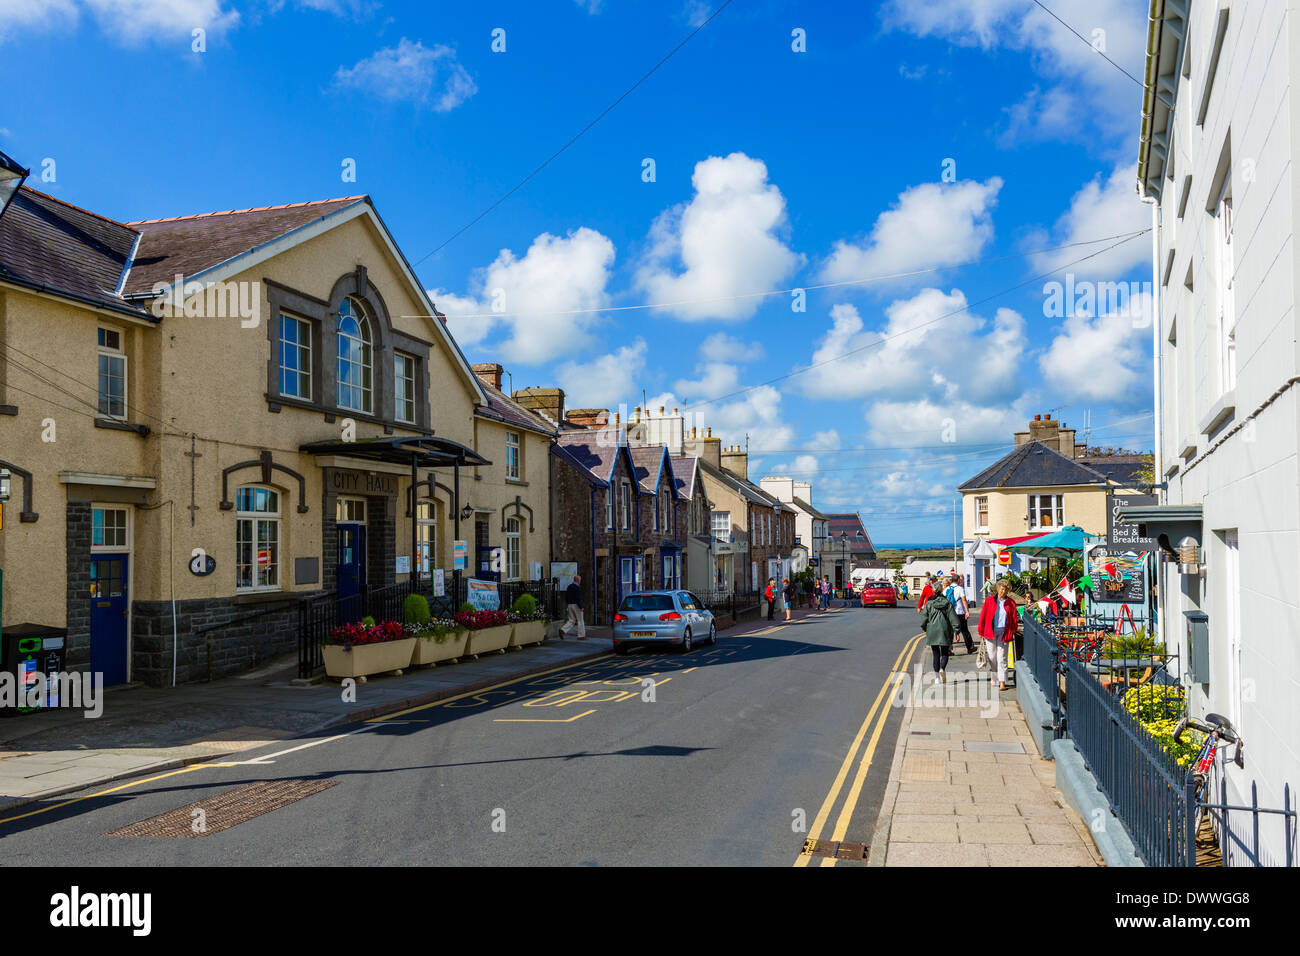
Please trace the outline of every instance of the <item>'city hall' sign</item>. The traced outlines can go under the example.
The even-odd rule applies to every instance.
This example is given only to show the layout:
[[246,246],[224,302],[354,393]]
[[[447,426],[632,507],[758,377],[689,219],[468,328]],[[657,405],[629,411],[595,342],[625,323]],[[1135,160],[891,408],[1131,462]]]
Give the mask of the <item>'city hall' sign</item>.
[[324,472],[325,485],[328,492],[340,495],[379,495],[396,497],[398,493],[398,479],[395,475],[342,469],[326,468]]

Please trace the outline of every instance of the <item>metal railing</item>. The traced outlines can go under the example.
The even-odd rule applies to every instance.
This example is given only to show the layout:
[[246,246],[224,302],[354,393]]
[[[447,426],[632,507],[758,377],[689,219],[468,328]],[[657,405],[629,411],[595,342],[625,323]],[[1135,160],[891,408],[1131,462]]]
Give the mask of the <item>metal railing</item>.
[[1025,618],[1023,628],[1024,636],[1022,661],[1048,701],[1051,708],[1054,737],[1059,738],[1064,736],[1061,705],[1059,655],[1056,638],[1040,623],[1032,618]]
[[[1283,787],[1283,809],[1272,809],[1259,807],[1257,784],[1251,781],[1250,806],[1229,804],[1226,777],[1218,773],[1219,799],[1217,803],[1205,803],[1204,808],[1210,815],[1219,844],[1222,866],[1293,867],[1296,863],[1297,811],[1293,804],[1289,783]],[[1261,814],[1268,823],[1279,823],[1282,831],[1282,861],[1277,860],[1261,848]],[[1233,813],[1240,815],[1249,815],[1250,845],[1246,843],[1233,824]]]
[[1127,830],[1142,861],[1149,866],[1191,867],[1196,865],[1195,835],[1192,828],[1194,801],[1192,784],[1187,774],[1124,707],[1120,699],[1101,685],[1083,662],[1066,655],[1063,664],[1069,735],[1112,809]]

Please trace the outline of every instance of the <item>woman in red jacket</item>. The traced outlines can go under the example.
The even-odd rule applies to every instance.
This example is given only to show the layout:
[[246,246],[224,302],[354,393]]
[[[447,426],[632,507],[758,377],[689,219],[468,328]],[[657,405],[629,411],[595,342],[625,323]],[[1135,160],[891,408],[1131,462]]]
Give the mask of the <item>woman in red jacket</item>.
[[1006,690],[1007,660],[1007,650],[1009,642],[1015,639],[1018,624],[1016,602],[1010,597],[1008,582],[1000,578],[996,583],[996,596],[988,595],[981,609],[978,631],[984,643],[985,653],[991,667],[996,665],[1000,690]]

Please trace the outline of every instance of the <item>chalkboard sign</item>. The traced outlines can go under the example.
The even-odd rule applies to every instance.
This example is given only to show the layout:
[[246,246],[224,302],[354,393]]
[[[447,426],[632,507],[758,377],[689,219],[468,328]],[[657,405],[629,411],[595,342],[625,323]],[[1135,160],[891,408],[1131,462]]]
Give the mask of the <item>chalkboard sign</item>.
[[[1094,582],[1094,600],[1104,603],[1125,603],[1139,607],[1145,607],[1146,600],[1145,579],[1145,553],[1114,554],[1108,549],[1098,549],[1091,553],[1091,575]],[[1115,572],[1109,575],[1105,570],[1109,564]]]

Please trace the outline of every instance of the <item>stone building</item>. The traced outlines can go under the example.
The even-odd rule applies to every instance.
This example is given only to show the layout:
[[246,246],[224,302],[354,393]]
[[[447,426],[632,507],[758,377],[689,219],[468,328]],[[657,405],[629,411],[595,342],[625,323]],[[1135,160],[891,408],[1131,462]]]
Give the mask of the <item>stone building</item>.
[[4,570],[3,623],[67,627],[69,666],[103,672],[108,684],[134,680],[159,684],[225,675],[295,650],[298,602],[305,598],[367,591],[408,580],[412,566],[451,569],[452,542],[467,523],[482,551],[500,550],[500,576],[528,578],[533,562],[549,563],[549,425],[490,390],[475,376],[368,196],[137,222],[118,222],[23,186],[0,214],[0,467],[12,473],[15,495],[0,517],[0,565]]

